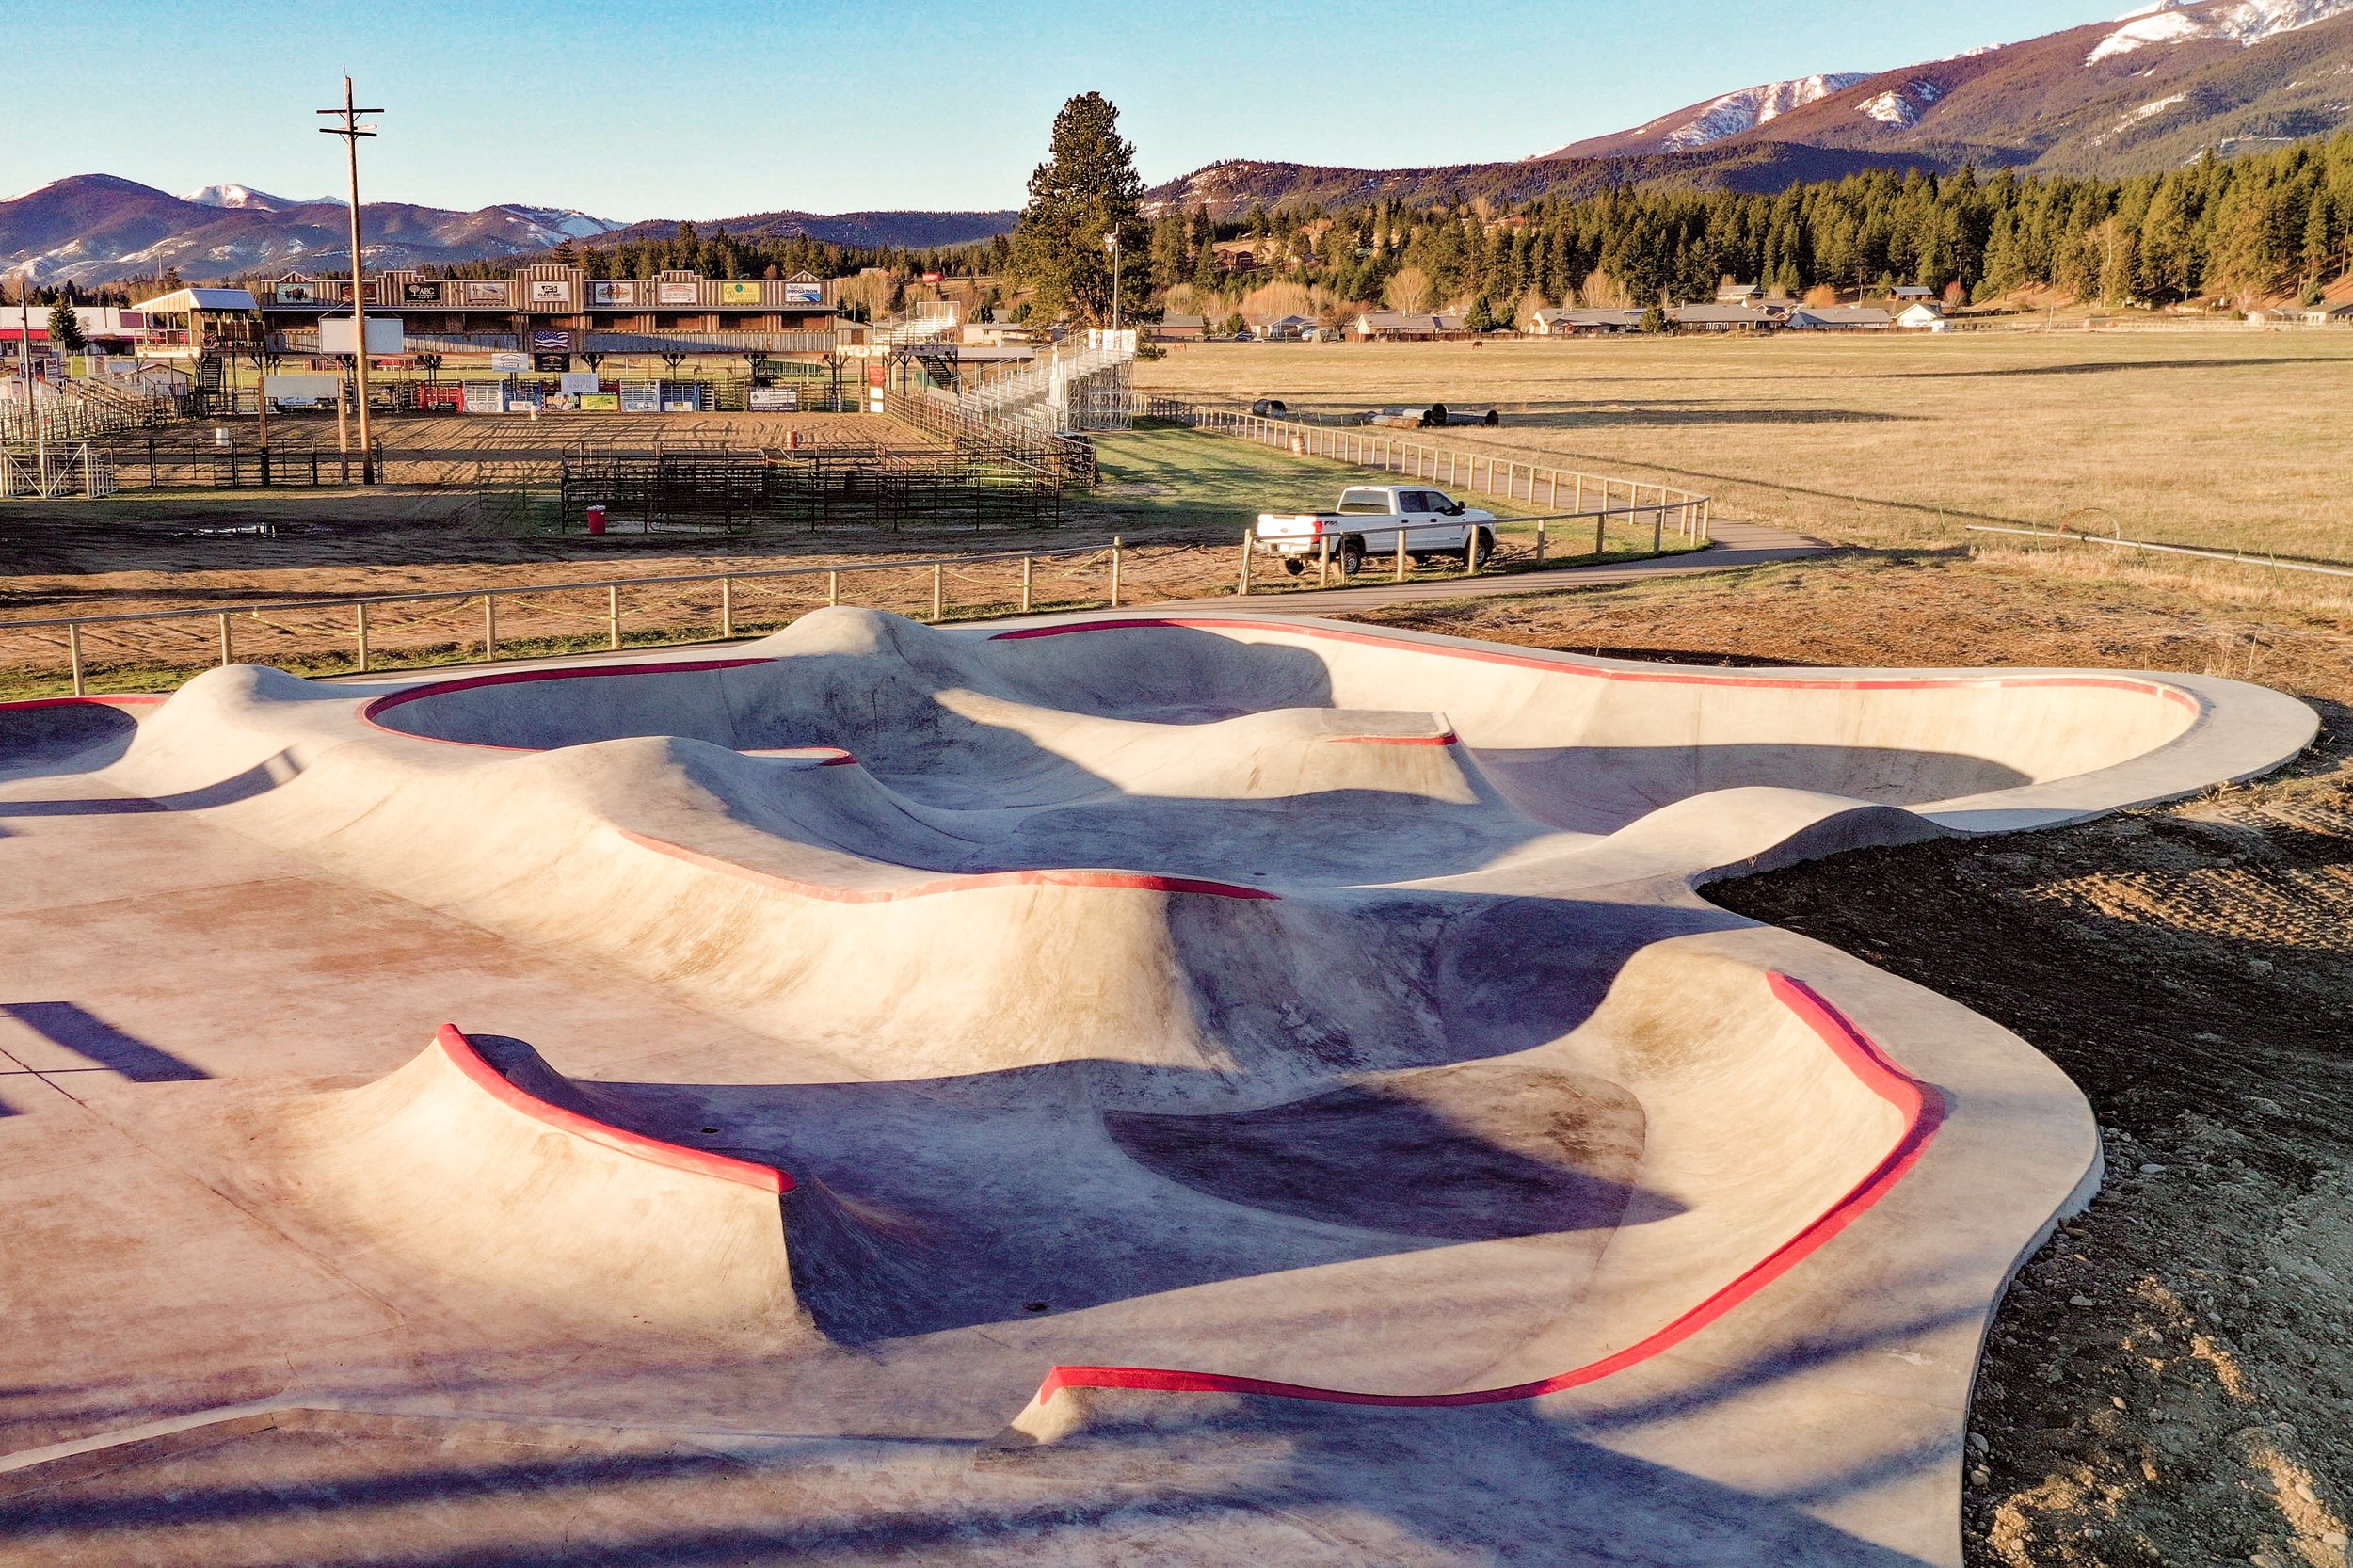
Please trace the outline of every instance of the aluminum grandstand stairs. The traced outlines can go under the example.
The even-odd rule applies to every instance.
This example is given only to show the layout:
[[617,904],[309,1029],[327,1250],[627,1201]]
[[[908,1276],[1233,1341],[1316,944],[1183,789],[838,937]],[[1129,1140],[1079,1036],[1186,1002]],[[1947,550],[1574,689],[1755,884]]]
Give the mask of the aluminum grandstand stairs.
[[1125,428],[1129,420],[1128,391],[1138,344],[1135,330],[1089,329],[1084,347],[1056,344],[1024,370],[993,382],[975,394],[959,400],[959,407],[968,417],[1042,429],[1045,433]]

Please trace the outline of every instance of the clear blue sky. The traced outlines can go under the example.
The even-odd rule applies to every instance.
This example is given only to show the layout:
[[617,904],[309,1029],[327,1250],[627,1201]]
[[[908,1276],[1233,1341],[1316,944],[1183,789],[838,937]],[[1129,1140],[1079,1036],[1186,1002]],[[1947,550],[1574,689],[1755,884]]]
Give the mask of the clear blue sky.
[[1088,88],[1111,96],[1150,183],[1232,156],[1380,167],[1523,157],[1752,83],[1822,71],[1881,70],[2101,19],[2130,0],[1984,0],[1973,5],[1767,0],[1194,0],[1189,4],[762,3],[376,0],[369,4],[19,0],[0,91],[31,90],[39,110],[0,114],[0,198],[79,172],[110,172],[174,191],[231,181],[301,199],[342,189],[341,145],[312,129],[348,70],[365,104],[385,106],[381,137],[363,153],[363,195],[462,209],[505,200],[577,207],[609,217],[712,217],[773,209],[984,208],[1017,206],[1059,103]]

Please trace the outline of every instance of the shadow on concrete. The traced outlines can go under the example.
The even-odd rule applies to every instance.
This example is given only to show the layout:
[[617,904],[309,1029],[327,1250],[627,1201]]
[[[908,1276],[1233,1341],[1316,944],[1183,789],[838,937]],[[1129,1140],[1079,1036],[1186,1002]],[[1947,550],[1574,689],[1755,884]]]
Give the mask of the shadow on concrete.
[[211,1077],[200,1068],[120,1030],[74,1003],[59,1001],[0,1002],[0,1014],[25,1025],[47,1039],[135,1082],[195,1081]]

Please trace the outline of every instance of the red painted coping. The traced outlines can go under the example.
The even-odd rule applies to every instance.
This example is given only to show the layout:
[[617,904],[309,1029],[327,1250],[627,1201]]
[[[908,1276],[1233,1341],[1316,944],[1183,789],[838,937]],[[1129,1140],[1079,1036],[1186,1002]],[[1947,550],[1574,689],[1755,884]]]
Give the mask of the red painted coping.
[[793,1177],[773,1167],[666,1142],[622,1129],[541,1099],[508,1080],[478,1051],[469,1037],[453,1024],[443,1024],[436,1034],[436,1043],[450,1062],[472,1083],[506,1106],[559,1130],[666,1168],[737,1183],[779,1195],[795,1188]]
[[542,748],[446,740],[400,729],[380,722],[380,715],[397,707],[434,696],[489,686],[551,680],[655,674],[690,673],[743,667],[775,662],[769,659],[743,658],[561,667],[533,670],[494,672],[412,686],[374,699],[362,706],[359,716],[370,727],[392,734],[439,744],[514,752],[534,752]]
[[50,697],[0,701],[0,711],[24,710],[80,705],[118,708],[161,704],[168,699],[165,696],[141,694],[66,696]]
[[1458,744],[1459,737],[1452,729],[1433,735],[1355,735],[1324,737],[1329,744],[1337,744],[1448,746]]
[[888,888],[849,888],[816,883],[760,871],[625,828],[621,836],[636,845],[733,877],[804,897],[846,904],[876,904],[997,887],[1058,886],[1192,894],[1246,900],[1278,900],[1280,895],[1268,889],[1202,878],[1100,870],[1042,869],[946,875],[930,881]]
[[1545,1379],[1506,1387],[1426,1395],[1381,1395],[1204,1372],[1144,1368],[1056,1366],[1039,1387],[1037,1400],[1046,1404],[1064,1387],[1265,1395],[1324,1402],[1404,1408],[1438,1408],[1485,1405],[1534,1398],[1590,1384],[1667,1351],[1721,1318],[1818,1249],[1895,1188],[1913,1167],[1944,1119],[1945,1103],[1937,1089],[1906,1074],[1847,1017],[1803,982],[1776,971],[1767,973],[1773,996],[1807,1025],[1860,1080],[1904,1114],[1904,1126],[1894,1144],[1864,1179],[1773,1252],[1652,1335],[1606,1357]]
[[2189,693],[2158,682],[2104,676],[1974,677],[1883,677],[1808,680],[1716,674],[1680,669],[1615,669],[1490,650],[1433,646],[1353,630],[1232,617],[1179,616],[1135,616],[1012,630],[993,634],[990,640],[1020,640],[1103,631],[1145,629],[1242,630],[1269,632],[1303,638],[1383,646],[1402,650],[1624,682],[1833,691],[2076,687],[2122,690],[2159,697],[2199,713],[2203,706]]

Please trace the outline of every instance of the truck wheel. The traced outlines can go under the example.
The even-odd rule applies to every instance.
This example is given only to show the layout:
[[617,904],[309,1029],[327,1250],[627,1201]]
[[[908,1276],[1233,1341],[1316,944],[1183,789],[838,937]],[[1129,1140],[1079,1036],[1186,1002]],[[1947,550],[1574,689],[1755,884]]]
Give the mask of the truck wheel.
[[1288,554],[1282,557],[1283,569],[1289,575],[1295,577],[1303,575],[1305,569],[1305,562],[1303,556],[1296,554]]
[[1365,547],[1361,537],[1350,536],[1341,540],[1337,554],[1337,561],[1341,573],[1345,576],[1355,576],[1361,568],[1365,558]]
[[1465,563],[1482,566],[1492,559],[1494,552],[1494,536],[1488,529],[1481,527],[1474,530],[1470,543],[1465,548]]

